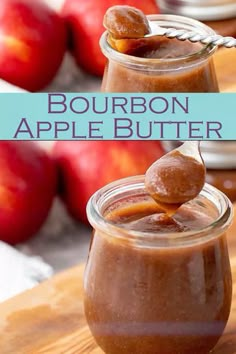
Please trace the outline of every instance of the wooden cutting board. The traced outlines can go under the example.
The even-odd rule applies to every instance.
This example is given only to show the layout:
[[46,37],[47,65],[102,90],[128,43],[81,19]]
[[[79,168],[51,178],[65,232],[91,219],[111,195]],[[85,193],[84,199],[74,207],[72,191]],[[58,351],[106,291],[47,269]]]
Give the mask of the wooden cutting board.
[[[0,354],[102,354],[102,352],[96,345],[91,336],[84,317],[83,308],[83,297],[82,282],[84,266],[82,265],[67,271],[54,277],[48,281],[6,302],[0,304]],[[234,285],[233,301],[230,319],[225,333],[212,354],[236,354],[236,217],[229,233],[229,245]],[[223,91],[236,92],[236,50],[220,50],[215,57],[215,62],[221,90]],[[235,216],[236,214],[236,204],[235,206]]]

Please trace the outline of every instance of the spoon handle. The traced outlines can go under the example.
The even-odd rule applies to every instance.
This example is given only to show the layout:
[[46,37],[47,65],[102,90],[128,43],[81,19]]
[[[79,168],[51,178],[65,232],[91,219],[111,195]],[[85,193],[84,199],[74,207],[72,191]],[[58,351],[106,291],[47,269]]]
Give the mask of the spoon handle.
[[203,44],[210,44],[219,46],[223,46],[227,48],[231,48],[236,47],[236,39],[232,37],[224,37],[220,35],[209,35],[199,34],[195,32],[189,32],[185,30],[181,30],[171,29],[166,29],[166,30],[164,35],[169,38],[176,38],[180,40],[188,40],[192,42],[200,42]]
[[209,45],[210,44],[219,46],[223,46],[227,48],[231,48],[236,47],[236,38],[230,37],[224,37],[220,35],[210,35],[197,33],[193,31],[189,31],[182,29],[169,28],[159,27],[155,26],[155,30],[152,24],[150,21],[151,28],[153,27],[152,34],[146,36],[161,35],[165,36],[168,38],[176,38],[183,41],[188,40],[195,43],[195,42],[199,42],[203,44]]
[[200,153],[200,141],[185,141],[180,147],[176,149],[184,155],[191,156],[198,160],[198,161],[202,163],[202,159]]

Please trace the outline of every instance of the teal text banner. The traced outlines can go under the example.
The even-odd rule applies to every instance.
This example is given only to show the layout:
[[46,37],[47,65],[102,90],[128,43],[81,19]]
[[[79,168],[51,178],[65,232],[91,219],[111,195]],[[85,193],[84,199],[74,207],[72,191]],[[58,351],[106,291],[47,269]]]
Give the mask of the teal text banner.
[[23,93],[17,94],[11,93],[9,94],[0,94],[0,105],[1,109],[0,122],[0,140],[236,140],[236,93],[203,93],[199,94],[187,93],[154,93],[150,94],[138,93],[115,93],[111,94],[101,93],[45,93],[37,94]]

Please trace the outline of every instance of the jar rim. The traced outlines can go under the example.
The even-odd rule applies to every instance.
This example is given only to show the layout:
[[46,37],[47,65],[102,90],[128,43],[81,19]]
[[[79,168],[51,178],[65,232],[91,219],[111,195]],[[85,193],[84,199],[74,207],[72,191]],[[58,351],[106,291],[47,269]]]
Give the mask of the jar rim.
[[[130,229],[128,230],[105,219],[101,211],[101,204],[107,198],[111,198],[116,192],[117,196],[126,190],[133,191],[140,189],[145,193],[144,184],[145,175],[139,175],[120,179],[108,184],[100,189],[92,195],[87,205],[87,214],[90,224],[96,229],[115,238],[121,238],[136,241],[143,242],[145,246],[149,243],[153,248],[153,244],[157,244],[158,247],[178,247],[192,245],[196,243],[204,243],[221,235],[226,231],[232,222],[233,214],[232,204],[226,195],[206,182],[199,196],[205,196],[206,200],[210,200],[217,209],[219,213],[218,217],[213,222],[202,229],[179,232],[166,233],[144,232]],[[197,200],[197,196],[193,201]]]
[[[200,50],[190,54],[173,58],[146,58],[138,57],[116,51],[115,49],[111,47],[107,40],[108,32],[109,31],[105,31],[102,35],[100,39],[100,47],[104,55],[109,59],[111,59],[127,66],[145,67],[164,63],[167,64],[181,65],[191,63],[196,60],[208,58],[210,56],[215,52],[218,47],[215,45],[210,44],[204,45]],[[174,22],[179,25],[189,25],[199,30],[199,33],[203,34],[214,35],[215,31],[208,26],[197,20],[183,16],[178,15],[164,14],[159,14],[155,15],[148,15],[147,18],[151,21],[170,21]],[[172,23],[171,27],[174,27],[174,24]]]

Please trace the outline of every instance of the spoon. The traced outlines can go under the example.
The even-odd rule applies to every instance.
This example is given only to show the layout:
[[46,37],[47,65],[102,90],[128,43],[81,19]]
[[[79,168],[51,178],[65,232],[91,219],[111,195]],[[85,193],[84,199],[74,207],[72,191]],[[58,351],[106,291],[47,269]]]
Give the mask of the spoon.
[[174,209],[178,209],[175,207],[194,199],[199,194],[203,187],[205,182],[206,169],[200,153],[200,141],[187,141],[179,147],[163,156],[151,165],[147,171],[145,177],[145,186],[147,191],[156,202],[162,205],[167,205],[167,210],[172,204],[171,210],[174,204],[175,205]]
[[228,47],[226,48],[236,47],[236,39],[232,37],[225,37],[218,35],[210,35],[182,29],[160,27],[152,21],[149,21],[145,14],[137,8],[125,5],[123,6],[117,5],[109,8],[105,14],[103,24],[108,31],[113,40],[130,39],[141,39],[159,36],[164,36],[168,38],[175,38],[182,41],[187,40],[194,42],[201,42],[202,44],[209,45],[209,44],[223,46]]
[[194,43],[199,42],[203,44],[208,45],[223,46],[227,48],[231,48],[236,47],[236,39],[233,37],[224,37],[220,35],[214,34],[216,35],[211,35],[198,33],[194,31],[189,31],[182,29],[169,28],[161,27],[151,21],[149,21],[149,26],[151,30],[151,32],[150,33],[145,35],[144,38],[148,38],[158,36],[156,35],[164,36],[168,38],[175,38],[182,41],[189,40],[189,41]]

